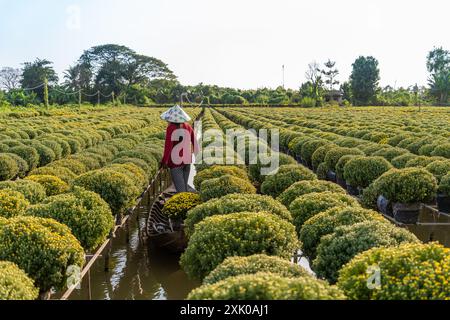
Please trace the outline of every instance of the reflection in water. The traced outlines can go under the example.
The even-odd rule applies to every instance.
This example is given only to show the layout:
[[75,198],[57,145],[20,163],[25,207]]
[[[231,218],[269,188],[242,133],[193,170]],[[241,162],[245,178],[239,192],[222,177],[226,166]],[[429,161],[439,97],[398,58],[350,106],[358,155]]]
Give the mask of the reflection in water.
[[81,289],[75,291],[69,299],[73,300],[84,300],[89,299],[89,291],[93,300],[164,300],[168,299],[173,300],[185,299],[189,292],[200,284],[189,280],[186,275],[179,267],[179,256],[162,252],[143,243],[141,239],[141,233],[145,228],[147,207],[147,203],[144,202],[138,211],[139,221],[134,217],[130,227],[129,243],[127,243],[125,230],[120,230],[114,239],[111,251],[109,272],[104,272],[105,260],[99,257],[90,272],[90,287],[89,283],[89,276],[85,276]]
[[419,219],[419,223],[435,224],[437,225],[420,225],[408,226],[408,229],[412,232],[422,241],[426,243],[432,241],[436,241],[440,243],[446,247],[450,247],[450,225],[439,225],[435,223],[450,223],[450,219],[448,216],[436,214],[436,212],[424,206],[421,213]]
[[[178,256],[150,247],[141,241],[141,232],[145,229],[146,219],[146,212],[148,212],[148,204],[144,202],[138,211],[139,221],[134,217],[130,227],[129,243],[127,243],[125,230],[120,230],[113,241],[110,262],[110,272],[104,272],[104,259],[99,258],[90,271],[90,290],[89,286],[89,275],[85,277],[81,289],[75,291],[69,299],[76,300],[86,300],[90,298],[94,300],[176,300],[185,299],[189,292],[201,284],[189,280],[184,272],[180,269]],[[450,226],[426,225],[424,226],[409,226],[408,229],[418,236],[423,242],[436,241],[450,248]],[[424,209],[419,219],[421,223],[450,223],[450,217],[436,215],[431,209]],[[312,272],[309,267],[307,259],[303,258],[299,263]]]

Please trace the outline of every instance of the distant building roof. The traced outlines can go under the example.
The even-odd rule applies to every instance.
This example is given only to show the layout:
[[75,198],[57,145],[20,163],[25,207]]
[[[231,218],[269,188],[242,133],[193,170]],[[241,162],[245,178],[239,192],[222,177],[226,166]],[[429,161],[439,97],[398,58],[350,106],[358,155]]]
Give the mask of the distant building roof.
[[342,96],[344,95],[342,91],[338,90],[329,90],[325,92],[325,95],[330,96]]

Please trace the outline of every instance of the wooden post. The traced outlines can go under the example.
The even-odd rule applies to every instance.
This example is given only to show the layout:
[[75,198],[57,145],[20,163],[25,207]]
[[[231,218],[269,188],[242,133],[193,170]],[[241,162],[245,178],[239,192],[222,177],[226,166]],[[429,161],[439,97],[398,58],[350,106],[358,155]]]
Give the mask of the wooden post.
[[82,100],[82,92],[80,87],[78,94],[78,103],[81,108]]
[[115,94],[113,90],[112,95],[112,102],[115,107]]
[[44,80],[44,104],[47,109],[49,106],[49,98],[48,85],[48,81],[46,77]]
[[100,106],[100,91],[97,92],[98,100],[98,104],[96,105]]
[[105,250],[105,254],[104,255],[105,259],[104,264],[104,270],[105,272],[109,272],[110,270],[110,257],[112,249],[112,242],[114,237],[114,233],[115,232],[111,231],[109,237],[110,239]]
[[[128,217],[128,218],[125,225],[126,240],[126,244],[129,244],[130,242],[130,217]],[[132,214],[131,212],[130,215]]]
[[91,273],[89,268],[88,273],[88,300],[91,301],[92,301],[92,295],[91,280]]

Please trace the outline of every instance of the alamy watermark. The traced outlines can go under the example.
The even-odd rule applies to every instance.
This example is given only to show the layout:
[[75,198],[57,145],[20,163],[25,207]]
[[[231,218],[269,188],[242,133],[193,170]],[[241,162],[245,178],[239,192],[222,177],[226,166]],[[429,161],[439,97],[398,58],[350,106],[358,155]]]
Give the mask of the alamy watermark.
[[66,273],[67,278],[66,283],[66,288],[69,289],[75,287],[77,290],[81,289],[81,282],[82,278],[81,277],[81,273],[82,271],[80,267],[75,265],[72,265],[67,268]]
[[76,5],[71,5],[66,8],[67,19],[66,22],[66,27],[70,30],[80,30],[81,28],[81,10],[80,6]]
[[381,288],[381,268],[377,265],[372,265],[367,268],[366,273],[368,275],[367,282],[367,288],[370,290],[380,290]]
[[[196,156],[196,164],[217,165],[258,165],[261,169],[260,174],[265,176],[274,174],[278,171],[280,163],[279,154],[279,129],[273,129],[250,130],[240,129],[229,129],[224,131],[217,129],[202,130],[202,121],[197,121],[194,127],[196,132],[200,133],[194,147],[194,152]],[[179,165],[185,163],[189,163],[192,152],[192,141],[189,130],[181,128],[174,131],[170,139],[174,142],[178,142],[173,149],[171,155],[171,159],[174,164]]]

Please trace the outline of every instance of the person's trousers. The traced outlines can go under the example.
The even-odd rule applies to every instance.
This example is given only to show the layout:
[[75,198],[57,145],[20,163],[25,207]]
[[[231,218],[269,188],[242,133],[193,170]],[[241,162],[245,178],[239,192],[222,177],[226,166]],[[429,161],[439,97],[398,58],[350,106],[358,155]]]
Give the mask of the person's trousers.
[[177,193],[186,192],[188,192],[188,185],[191,168],[191,164],[188,164],[181,167],[174,168],[170,169],[171,177],[176,189]]

